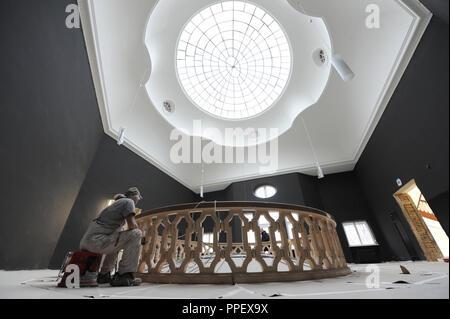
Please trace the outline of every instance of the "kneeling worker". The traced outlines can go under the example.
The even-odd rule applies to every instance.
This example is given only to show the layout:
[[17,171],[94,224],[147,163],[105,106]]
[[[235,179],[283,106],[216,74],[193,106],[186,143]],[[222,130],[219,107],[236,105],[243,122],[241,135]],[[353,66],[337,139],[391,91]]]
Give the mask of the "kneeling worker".
[[[92,253],[105,254],[103,265],[97,280],[99,284],[109,283],[113,286],[137,286],[141,284],[141,280],[133,275],[137,270],[142,237],[142,233],[137,224],[135,218],[135,206],[138,202],[142,198],[138,189],[134,187],[128,190],[124,195],[116,195],[114,203],[101,211],[99,215],[90,225],[80,243],[81,250],[92,252]],[[119,251],[123,249],[123,253],[118,272],[111,279],[111,273],[116,263]],[[121,232],[120,230],[124,225],[126,220],[129,230]]]

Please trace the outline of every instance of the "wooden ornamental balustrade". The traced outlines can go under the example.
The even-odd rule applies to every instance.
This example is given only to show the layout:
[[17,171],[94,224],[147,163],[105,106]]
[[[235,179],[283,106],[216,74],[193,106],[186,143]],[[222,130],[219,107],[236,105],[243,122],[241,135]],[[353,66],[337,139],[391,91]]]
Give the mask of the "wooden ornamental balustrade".
[[[137,217],[137,222],[148,243],[142,247],[137,276],[145,282],[158,283],[239,283],[293,281],[317,279],[341,276],[350,274],[336,231],[336,224],[332,216],[322,211],[306,207],[272,203],[234,202],[217,202],[209,203],[181,205],[161,208],[144,213]],[[271,240],[263,243],[260,229],[262,220]]]

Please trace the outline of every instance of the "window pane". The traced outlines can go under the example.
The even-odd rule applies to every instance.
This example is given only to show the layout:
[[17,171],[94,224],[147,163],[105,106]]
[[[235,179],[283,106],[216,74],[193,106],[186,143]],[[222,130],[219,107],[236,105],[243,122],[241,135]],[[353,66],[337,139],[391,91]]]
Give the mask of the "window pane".
[[256,197],[263,199],[271,198],[272,197],[277,193],[277,189],[275,187],[268,185],[263,185],[265,186],[258,187],[255,191],[254,193]]
[[258,188],[255,192],[255,196],[259,198],[265,198],[265,189],[262,187]]
[[375,239],[372,234],[371,230],[367,222],[363,221],[364,222],[356,222],[356,228],[361,239],[362,243],[362,245],[376,245],[377,243]]
[[346,235],[348,241],[350,246],[361,246],[361,242],[358,235],[357,231],[354,224],[352,223],[347,223],[343,225]]
[[276,189],[274,187],[270,186],[266,186],[266,195],[267,197],[265,198],[270,198],[274,196],[276,193]]

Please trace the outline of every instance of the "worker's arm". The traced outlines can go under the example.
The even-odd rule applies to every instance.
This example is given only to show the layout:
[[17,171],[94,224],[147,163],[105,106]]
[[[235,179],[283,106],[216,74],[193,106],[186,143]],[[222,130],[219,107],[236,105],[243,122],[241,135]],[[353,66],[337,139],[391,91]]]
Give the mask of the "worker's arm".
[[137,223],[135,219],[135,215],[134,214],[130,214],[126,219],[128,227],[128,231],[129,230],[137,229],[138,227]]

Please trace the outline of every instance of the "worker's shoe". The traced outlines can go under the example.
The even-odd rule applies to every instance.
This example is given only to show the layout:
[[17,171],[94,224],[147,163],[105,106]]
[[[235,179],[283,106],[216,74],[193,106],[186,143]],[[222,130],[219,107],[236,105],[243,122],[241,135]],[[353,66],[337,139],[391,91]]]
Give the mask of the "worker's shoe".
[[98,274],[97,281],[98,284],[105,284],[110,283],[112,279],[111,277],[111,273],[107,272],[109,273],[103,274]]
[[135,278],[133,274],[134,273],[129,273],[119,274],[117,272],[110,282],[111,286],[117,287],[120,286],[139,286],[142,282],[143,281],[139,278]]

